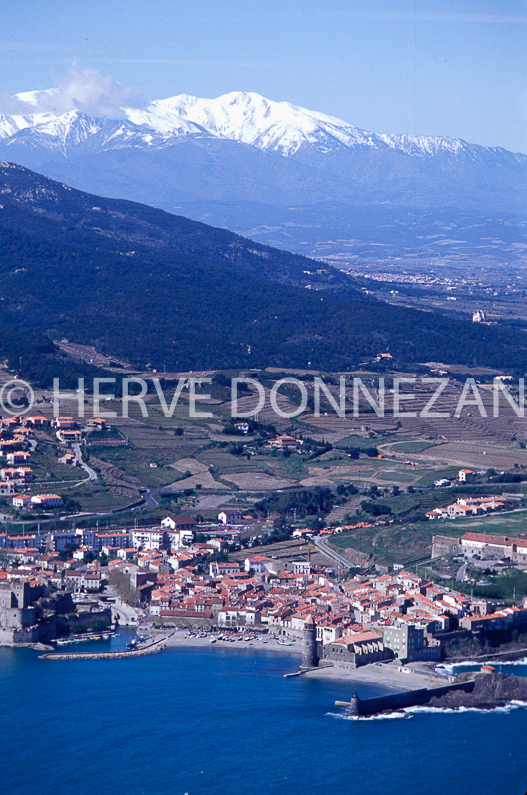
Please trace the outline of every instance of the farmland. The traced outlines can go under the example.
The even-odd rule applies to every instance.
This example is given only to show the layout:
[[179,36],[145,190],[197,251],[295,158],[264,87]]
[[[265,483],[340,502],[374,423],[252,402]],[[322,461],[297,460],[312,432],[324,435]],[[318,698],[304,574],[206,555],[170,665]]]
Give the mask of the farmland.
[[[454,500],[458,489],[436,489],[433,484],[440,479],[452,480],[462,466],[479,473],[474,493],[490,488],[488,474],[504,471],[517,474],[516,494],[523,496],[522,475],[527,474],[526,423],[505,400],[498,416],[494,416],[495,399],[490,383],[480,383],[480,404],[468,404],[457,414],[464,382],[452,377],[433,407],[438,416],[421,416],[435,389],[412,373],[386,373],[385,412],[380,417],[361,394],[359,409],[340,416],[323,397],[320,416],[313,414],[313,373],[260,371],[250,375],[261,383],[265,400],[254,429],[246,435],[235,434],[231,416],[230,377],[238,373],[211,373],[197,378],[198,410],[210,416],[196,416],[191,410],[189,389],[184,387],[176,405],[171,406],[175,381],[165,380],[165,407],[151,389],[142,404],[131,401],[125,411],[122,400],[109,396],[96,408],[88,395],[85,400],[85,416],[107,413],[108,430],[87,435],[83,450],[84,458],[98,473],[98,481],[86,483],[84,471],[57,463],[62,451],[52,432],[43,433],[35,459],[35,474],[46,486],[73,495],[84,512],[102,514],[140,502],[145,491],[153,495],[159,511],[189,511],[212,519],[222,507],[237,505],[246,512],[277,494],[275,521],[294,518],[302,526],[313,516],[303,513],[304,495],[330,489],[320,519],[331,525],[354,520],[372,521],[361,504],[379,505],[397,522],[355,532],[350,538],[334,537],[339,548],[352,547],[386,562],[426,555],[434,532],[447,532],[436,523],[421,521],[425,512]],[[278,378],[292,377],[300,378],[309,398],[303,410],[297,412],[299,388],[287,383],[277,395],[278,414],[270,404],[271,389]],[[345,375],[347,382],[357,374],[368,389],[373,403],[380,400],[379,374],[363,371]],[[282,453],[268,444],[281,432],[303,441],[298,451]],[[251,387],[239,393],[238,413],[255,409],[258,393]],[[407,380],[400,398],[400,413],[394,414],[393,383],[403,375]],[[338,374],[321,374],[338,404]],[[61,413],[76,416],[78,399],[61,400]],[[38,393],[43,402],[39,410],[50,416],[49,394]],[[448,533],[462,533],[469,524],[448,523]],[[510,520],[511,532],[524,527],[519,519]],[[500,527],[502,516],[486,519]],[[346,388],[346,398],[352,402],[352,389]],[[200,383],[207,376],[213,383]]]

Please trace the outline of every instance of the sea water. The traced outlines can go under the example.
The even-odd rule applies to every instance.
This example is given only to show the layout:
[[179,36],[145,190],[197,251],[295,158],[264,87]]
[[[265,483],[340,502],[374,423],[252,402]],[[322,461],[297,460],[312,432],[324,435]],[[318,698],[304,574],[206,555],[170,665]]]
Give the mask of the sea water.
[[[230,795],[349,793],[416,795],[520,795],[527,791],[527,709],[512,706],[494,711],[433,711],[423,707],[387,718],[350,720],[333,702],[350,698],[354,684],[301,677],[284,679],[283,674],[297,669],[298,657],[250,648],[219,648],[171,648],[147,657],[110,660],[51,661],[38,659],[38,652],[26,649],[0,649],[0,784],[2,793],[13,795],[208,795],[219,793]],[[386,692],[386,688],[358,683],[359,696],[367,697]],[[78,646],[78,651],[108,650],[110,642]],[[515,665],[502,669],[527,676],[527,666]],[[112,640],[113,649],[124,640]]]

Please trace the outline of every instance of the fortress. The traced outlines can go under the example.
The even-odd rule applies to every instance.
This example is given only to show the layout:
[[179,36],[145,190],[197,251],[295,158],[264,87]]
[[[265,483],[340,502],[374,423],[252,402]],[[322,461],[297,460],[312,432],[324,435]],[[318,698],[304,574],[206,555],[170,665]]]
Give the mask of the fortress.
[[40,595],[32,592],[39,589],[34,589],[26,582],[14,582],[0,586],[0,644],[5,645],[39,642],[41,633],[40,627],[37,623],[36,608],[31,606],[32,601]]

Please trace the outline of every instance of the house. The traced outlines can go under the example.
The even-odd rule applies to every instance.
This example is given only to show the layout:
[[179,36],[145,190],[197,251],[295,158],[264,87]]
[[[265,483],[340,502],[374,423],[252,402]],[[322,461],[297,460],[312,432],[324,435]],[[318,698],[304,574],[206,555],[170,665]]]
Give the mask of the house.
[[311,572],[311,564],[307,561],[293,561],[292,565],[293,567],[293,574],[298,575],[309,576]]
[[31,454],[24,451],[15,451],[13,452],[7,453],[6,457],[7,463],[11,466],[15,466],[27,464],[31,461]]
[[24,424],[30,425],[35,428],[40,427],[46,427],[50,426],[50,420],[43,416],[28,416],[23,419]]
[[57,429],[62,430],[73,430],[75,427],[75,420],[71,417],[57,417],[52,420],[52,426]]
[[15,485],[13,481],[8,481],[6,482],[0,482],[0,496],[11,495],[15,493]]
[[10,482],[14,484],[22,484],[31,481],[33,478],[33,473],[31,468],[27,467],[21,467],[15,468],[11,467],[0,470],[0,475],[2,480]]
[[313,534],[313,530],[312,530],[305,528],[302,529],[298,528],[293,531],[292,536],[294,538],[298,538],[311,537]]
[[277,437],[270,442],[270,447],[283,451],[288,450],[292,451],[296,450],[301,446],[302,442],[293,437],[287,435],[283,435]]
[[164,528],[168,528],[172,530],[189,530],[193,531],[198,522],[189,515],[169,515],[162,520],[161,525]]
[[251,557],[246,558],[244,562],[244,567],[246,572],[253,571],[256,573],[261,573],[267,570],[267,566],[270,562],[270,558],[260,555],[256,555]]
[[65,430],[61,429],[57,431],[57,437],[62,443],[67,444],[78,443],[82,441],[82,431],[78,430]]
[[102,431],[106,429],[106,424],[104,419],[100,418],[91,418],[86,421],[86,428],[90,428]]
[[136,553],[136,549],[132,547],[126,547],[120,548],[117,552],[117,557],[123,560],[131,559],[134,555]]
[[62,496],[55,494],[40,494],[32,497],[31,502],[36,506],[41,507],[46,509],[58,507],[62,506]]
[[111,544],[107,544],[102,546],[101,551],[102,554],[107,556],[108,557],[117,557],[117,554],[120,549],[120,547],[109,545]]
[[467,482],[467,483],[472,481],[474,476],[474,472],[469,469],[462,469],[458,471],[458,481],[461,482]]
[[85,591],[90,592],[99,592],[101,585],[101,576],[100,572],[90,572],[83,575],[83,584]]
[[235,421],[234,426],[237,430],[239,432],[245,435],[247,435],[249,431],[250,427],[248,423],[240,421],[241,422],[236,422]]
[[58,462],[66,465],[77,466],[78,462],[77,461],[76,456],[71,453],[66,453],[66,454],[58,459]]
[[34,480],[33,471],[30,467],[22,466],[15,469],[15,481],[19,483],[25,483]]
[[235,574],[240,574],[240,564],[233,562],[222,562],[214,561],[209,564],[209,572],[211,576],[217,576]]
[[218,513],[218,521],[225,525],[231,525],[242,521],[242,517],[241,511],[237,509],[227,509]]
[[31,506],[32,500],[31,496],[22,494],[13,497],[12,504],[14,508],[21,509],[25,509]]
[[67,589],[72,591],[78,593],[82,590],[84,577],[83,573],[79,570],[69,569],[64,572],[64,576],[63,581]]

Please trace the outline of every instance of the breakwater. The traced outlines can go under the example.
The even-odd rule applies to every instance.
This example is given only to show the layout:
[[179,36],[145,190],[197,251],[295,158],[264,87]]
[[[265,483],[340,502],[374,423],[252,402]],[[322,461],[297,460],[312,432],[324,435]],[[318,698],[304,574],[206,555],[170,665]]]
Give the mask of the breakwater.
[[55,653],[48,653],[39,655],[39,659],[54,660],[81,660],[104,659],[114,659],[135,657],[139,657],[155,653],[165,648],[167,638],[163,638],[144,648],[111,652],[103,652]]
[[474,680],[464,682],[454,683],[438,687],[415,689],[367,699],[361,699],[355,691],[350,702],[336,701],[334,705],[348,708],[348,715],[353,716],[365,716],[377,714],[385,711],[389,711],[427,704],[433,698],[439,698],[454,690],[461,690],[465,692],[471,692],[474,687]]
[[527,703],[527,679],[523,677],[495,672],[491,670],[475,674],[461,674],[454,683],[438,687],[424,688],[396,693],[369,699],[361,699],[356,691],[349,702],[336,701],[336,706],[347,707],[349,716],[364,716],[416,706],[427,705],[436,708],[458,709],[462,707],[472,707],[480,709],[492,709],[512,701],[519,701]]

